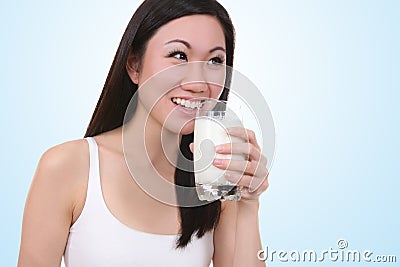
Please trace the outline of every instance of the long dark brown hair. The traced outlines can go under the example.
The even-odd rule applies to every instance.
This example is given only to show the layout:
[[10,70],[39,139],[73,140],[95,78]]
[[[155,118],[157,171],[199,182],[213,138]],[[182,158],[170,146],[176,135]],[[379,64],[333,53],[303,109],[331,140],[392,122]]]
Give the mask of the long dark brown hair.
[[[226,47],[226,64],[232,68],[233,63],[235,40],[234,28],[231,20],[224,7],[214,0],[146,0],[139,7],[128,24],[118,48],[101,94],[84,137],[94,136],[119,127],[123,125],[125,113],[131,99],[139,87],[132,82],[126,70],[127,57],[131,52],[141,60],[146,50],[149,39],[155,34],[160,27],[173,20],[185,16],[198,14],[211,15],[218,19],[224,31]],[[191,240],[194,233],[199,239],[208,231],[212,230],[218,222],[221,209],[220,200],[196,207],[179,207],[181,223],[181,233],[177,243],[177,248],[184,248]],[[175,171],[175,184],[183,186],[194,186],[194,173],[190,171],[185,171],[177,167]],[[182,136],[180,147],[182,155],[188,159],[193,161],[193,156],[189,149],[189,145],[193,140],[193,134]],[[225,87],[219,99],[227,100],[229,90]],[[178,166],[182,159],[178,158]],[[178,193],[178,204],[179,202],[179,190]]]

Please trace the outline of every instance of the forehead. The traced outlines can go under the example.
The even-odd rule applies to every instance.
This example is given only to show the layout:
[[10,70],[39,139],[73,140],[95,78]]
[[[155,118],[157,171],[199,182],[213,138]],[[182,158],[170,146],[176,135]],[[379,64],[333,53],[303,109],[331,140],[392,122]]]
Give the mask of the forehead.
[[225,38],[222,26],[221,25],[217,18],[209,15],[192,15],[186,16],[171,21],[161,27],[149,42],[155,42],[163,44],[174,39],[181,39],[190,43],[193,47],[200,46],[208,48],[218,46],[225,47]]

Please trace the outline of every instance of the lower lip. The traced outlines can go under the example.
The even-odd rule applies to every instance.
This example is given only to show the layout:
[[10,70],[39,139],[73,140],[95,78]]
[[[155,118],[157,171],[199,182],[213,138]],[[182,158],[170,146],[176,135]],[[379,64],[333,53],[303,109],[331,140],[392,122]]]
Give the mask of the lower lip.
[[193,117],[196,113],[197,109],[189,109],[175,103],[171,101],[172,103],[175,107],[175,108],[181,112],[186,113],[184,114],[193,115]]

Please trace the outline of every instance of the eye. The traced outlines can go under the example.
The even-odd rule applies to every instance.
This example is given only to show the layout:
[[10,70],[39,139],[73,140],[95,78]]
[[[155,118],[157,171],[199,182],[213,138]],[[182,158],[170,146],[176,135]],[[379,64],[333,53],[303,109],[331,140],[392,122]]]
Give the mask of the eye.
[[214,65],[219,65],[224,63],[224,57],[220,56],[216,56],[218,57],[215,57],[211,59],[210,59],[208,63]]
[[168,57],[173,57],[181,61],[188,61],[187,54],[186,56],[185,52],[178,50],[174,51],[173,51],[168,54]]

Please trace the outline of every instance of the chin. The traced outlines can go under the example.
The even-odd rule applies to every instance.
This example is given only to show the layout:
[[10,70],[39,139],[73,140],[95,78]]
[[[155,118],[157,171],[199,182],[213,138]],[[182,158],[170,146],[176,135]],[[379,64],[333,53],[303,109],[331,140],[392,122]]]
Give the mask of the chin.
[[195,121],[196,120],[192,119],[188,121],[187,121],[181,128],[179,133],[182,135],[186,135],[191,134],[194,132],[195,122]]
[[162,126],[164,131],[167,131],[174,134],[181,135],[186,135],[190,134],[194,132],[194,120],[185,121],[181,121],[177,120],[175,122],[171,121],[168,123],[166,123]]
[[192,128],[189,129],[183,128],[180,132],[181,135],[188,135],[193,133],[194,131],[194,129]]

